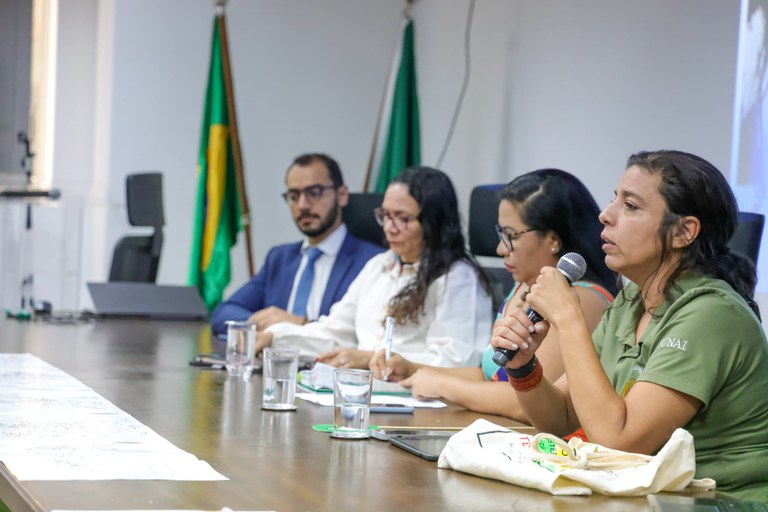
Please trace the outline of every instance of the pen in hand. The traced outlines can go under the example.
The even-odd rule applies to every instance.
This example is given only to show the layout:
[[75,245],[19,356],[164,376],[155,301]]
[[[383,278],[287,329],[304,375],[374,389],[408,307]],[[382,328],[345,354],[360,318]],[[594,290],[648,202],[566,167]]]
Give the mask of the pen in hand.
[[[385,361],[388,365],[389,360],[391,356],[393,337],[394,318],[391,316],[387,316],[385,323]],[[383,376],[383,380],[388,380],[389,374],[391,370],[387,365],[387,374]]]

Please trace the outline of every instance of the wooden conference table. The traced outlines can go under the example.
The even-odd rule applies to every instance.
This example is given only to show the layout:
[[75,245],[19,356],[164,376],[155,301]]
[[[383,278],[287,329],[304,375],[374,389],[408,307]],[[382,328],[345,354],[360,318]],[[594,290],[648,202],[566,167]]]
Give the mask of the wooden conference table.
[[[203,370],[187,364],[198,353],[211,351],[210,331],[203,323],[113,320],[68,325],[0,320],[0,352],[28,352],[69,373],[182,449],[206,461],[231,480],[210,482],[168,481],[18,481],[0,464],[0,497],[12,511],[166,509],[219,510],[226,506],[236,510],[365,510],[369,511],[424,510],[612,511],[625,512],[650,510],[646,498],[559,497],[449,470],[438,470],[435,463],[426,461],[379,440],[351,441],[336,440],[312,430],[312,424],[332,422],[332,410],[299,400],[297,412],[269,412],[260,410],[262,383],[257,375],[248,382],[226,377],[226,372]],[[430,426],[466,426],[480,416],[451,404],[447,410],[419,409],[414,415],[376,414],[372,417],[375,424]],[[513,426],[514,422],[500,417],[484,416],[497,424]]]

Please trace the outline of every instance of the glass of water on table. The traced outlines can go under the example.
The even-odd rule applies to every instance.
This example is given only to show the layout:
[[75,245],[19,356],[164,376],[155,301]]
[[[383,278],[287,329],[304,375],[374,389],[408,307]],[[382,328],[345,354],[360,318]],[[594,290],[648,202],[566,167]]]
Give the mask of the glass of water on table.
[[263,351],[263,396],[262,409],[286,411],[296,410],[295,400],[296,378],[298,369],[299,349],[288,347],[266,347]]
[[254,367],[254,363],[256,340],[256,333],[257,327],[255,323],[246,321],[226,321],[227,332],[225,362],[228,375],[245,379],[250,378]]
[[334,423],[331,436],[336,438],[351,439],[364,439],[369,437],[369,424],[370,406],[372,391],[372,371],[356,369],[335,369],[334,374]]

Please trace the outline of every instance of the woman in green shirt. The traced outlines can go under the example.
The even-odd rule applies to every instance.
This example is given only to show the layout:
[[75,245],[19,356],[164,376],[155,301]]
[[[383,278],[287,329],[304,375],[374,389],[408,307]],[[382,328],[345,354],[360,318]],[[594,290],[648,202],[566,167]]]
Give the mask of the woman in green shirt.
[[[662,447],[677,427],[686,428],[694,437],[698,477],[715,478],[719,489],[749,499],[768,501],[768,467],[762,459],[768,451],[768,346],[753,296],[756,279],[754,267],[745,257],[731,253],[727,245],[738,222],[737,204],[730,188],[718,169],[695,155],[674,151],[641,152],[630,157],[614,199],[600,215],[605,263],[630,281],[607,311],[591,337],[578,304],[561,273],[552,267],[544,268],[527,295],[527,302],[548,321],[534,325],[519,311],[495,324],[491,345],[520,350],[506,368],[517,397],[528,418],[539,430],[564,435],[581,426],[590,440],[615,449],[652,454]],[[566,373],[554,382],[545,380],[534,354],[550,328],[558,333]]]

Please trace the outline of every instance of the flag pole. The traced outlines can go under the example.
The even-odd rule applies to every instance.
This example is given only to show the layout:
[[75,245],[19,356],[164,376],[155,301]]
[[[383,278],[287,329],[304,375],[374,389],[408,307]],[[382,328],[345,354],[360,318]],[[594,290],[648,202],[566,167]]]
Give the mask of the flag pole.
[[380,134],[380,126],[387,96],[388,85],[390,78],[388,73],[379,108],[374,132],[373,139],[364,181],[363,190],[361,191],[365,193],[369,191],[369,186],[374,164],[374,161],[378,147],[377,147]]
[[249,277],[253,277],[254,273],[250,223],[250,211],[246,193],[243,163],[238,131],[234,98],[234,92],[229,55],[228,40],[225,17],[225,5],[227,0],[215,0],[217,21],[221,37],[220,41],[222,54],[222,60],[226,93],[228,113],[237,186],[241,213],[240,222],[245,234],[247,265],[248,264]]

